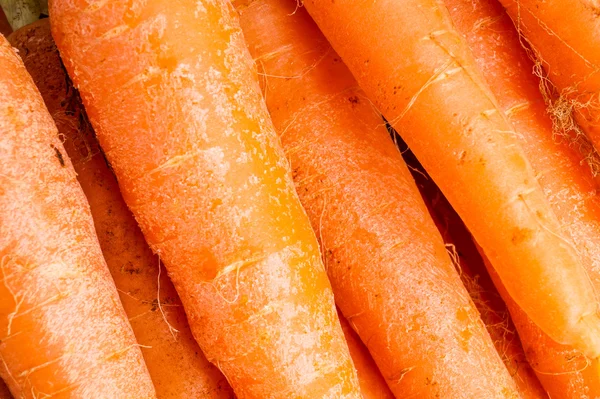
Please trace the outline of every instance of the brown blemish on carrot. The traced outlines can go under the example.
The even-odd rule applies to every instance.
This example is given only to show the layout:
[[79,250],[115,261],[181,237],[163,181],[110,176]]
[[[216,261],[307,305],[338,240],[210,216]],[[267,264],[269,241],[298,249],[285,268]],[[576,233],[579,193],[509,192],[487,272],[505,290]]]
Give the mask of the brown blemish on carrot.
[[55,152],[55,155],[62,167],[65,167],[65,163],[64,158],[62,154],[59,149],[52,144],[51,145]]

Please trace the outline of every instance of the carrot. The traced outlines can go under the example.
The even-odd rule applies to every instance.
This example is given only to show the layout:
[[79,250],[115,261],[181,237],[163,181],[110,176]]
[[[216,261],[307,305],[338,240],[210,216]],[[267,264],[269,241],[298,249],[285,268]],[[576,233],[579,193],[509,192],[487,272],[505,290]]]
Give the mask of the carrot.
[[[597,21],[600,14],[600,5],[597,0],[567,0],[555,1],[511,0],[499,0],[505,7],[522,37],[532,50],[532,55],[536,60],[535,73],[544,78],[540,86],[549,104],[549,111],[562,127],[580,133],[582,128],[596,147],[600,149],[600,66],[600,34]],[[573,118],[579,125],[575,124]]]
[[18,56],[4,37],[0,36],[0,178],[0,267],[2,282],[0,290],[0,374],[17,398],[62,397],[128,398],[154,398],[155,393],[140,350],[127,320],[100,249],[85,196],[77,182],[74,170],[59,139],[56,128],[35,86]]
[[360,385],[362,396],[365,399],[394,399],[394,396],[387,385],[382,375],[368,350],[340,311],[338,309],[338,314],[341,324],[352,359],[356,369]]
[[206,398],[232,398],[233,394],[224,377],[204,356],[193,338],[178,296],[165,271],[161,272],[158,257],[152,254],[135,220],[122,199],[116,179],[107,166],[77,93],[71,84],[64,70],[51,34],[48,19],[43,19],[20,29],[9,37],[10,43],[18,49],[26,67],[41,93],[47,107],[55,121],[66,151],[73,164],[78,179],[89,202],[96,229],[102,250],[137,339],[142,346],[142,351],[159,398],[201,397]]
[[[471,47],[482,72],[497,98],[501,110],[508,116],[515,127],[519,141],[538,174],[538,178],[562,227],[556,232],[572,241],[596,289],[600,289],[600,201],[597,197],[597,186],[581,159],[581,154],[571,150],[565,143],[557,143],[552,138],[552,121],[545,112],[544,101],[538,90],[539,79],[528,73],[533,65],[520,43],[518,34],[501,6],[492,0],[445,0],[456,26],[463,34]],[[504,294],[524,344],[531,363],[552,398],[600,397],[600,376],[596,361],[592,364],[575,348],[555,343],[529,320],[523,312]]]
[[297,190],[320,241],[337,304],[364,342],[396,397],[443,398],[484,398],[517,397],[516,388],[494,347],[447,254],[440,236],[428,213],[414,181],[389,136],[380,115],[375,112],[349,72],[305,12],[286,0],[243,0],[234,2],[239,13],[243,32],[263,79],[263,90],[270,113],[292,167]]
[[491,260],[510,294],[536,323],[558,342],[575,345],[593,358],[600,356],[600,321],[595,293],[582,265],[570,243],[558,235],[559,224],[535,178],[535,173],[514,136],[513,128],[498,110],[493,96],[483,82],[466,44],[454,28],[444,7],[437,0],[412,0],[403,2],[340,0],[333,2],[306,0],[304,4],[345,62],[369,97],[405,140],[444,193]]
[[600,373],[600,363],[596,360],[589,360],[578,351],[569,346],[559,344],[552,340],[537,327],[518,306],[507,293],[497,275],[482,251],[481,252],[489,272],[500,294],[506,303],[523,343],[529,362],[552,399],[569,399],[573,398],[592,399],[600,397],[600,381],[598,377]]
[[492,282],[477,248],[464,224],[435,184],[427,174],[409,149],[403,149],[403,156],[410,168],[427,206],[442,236],[463,283],[476,306],[500,356],[518,386],[521,397],[525,399],[548,398],[526,357],[522,344],[510,316],[506,305]]
[[78,88],[100,143],[116,175],[126,203],[133,212],[151,248],[160,255],[181,298],[194,336],[208,359],[223,371],[239,398],[359,398],[360,389],[335,308],[332,291],[320,257],[317,240],[294,189],[290,171],[260,95],[258,84],[234,11],[228,1],[178,1],[84,2],[72,0],[50,1],[51,28],[65,66]]

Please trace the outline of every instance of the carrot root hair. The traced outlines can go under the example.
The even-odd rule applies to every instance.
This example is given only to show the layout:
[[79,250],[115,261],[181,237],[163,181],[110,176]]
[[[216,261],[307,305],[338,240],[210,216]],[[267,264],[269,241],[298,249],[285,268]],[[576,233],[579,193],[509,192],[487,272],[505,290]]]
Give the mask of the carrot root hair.
[[[514,24],[521,44],[527,54],[534,64],[532,73],[539,78],[539,90],[545,102],[547,112],[552,121],[553,139],[559,143],[565,143],[579,152],[582,156],[581,164],[587,163],[594,178],[600,175],[600,155],[583,131],[575,119],[575,115],[586,109],[600,109],[600,96],[594,97],[585,102],[579,101],[576,96],[577,87],[571,86],[560,90],[551,82],[543,68],[544,59],[522,32],[520,25],[520,8],[519,6],[518,17]],[[550,35],[556,35],[551,31],[536,16],[532,15]]]

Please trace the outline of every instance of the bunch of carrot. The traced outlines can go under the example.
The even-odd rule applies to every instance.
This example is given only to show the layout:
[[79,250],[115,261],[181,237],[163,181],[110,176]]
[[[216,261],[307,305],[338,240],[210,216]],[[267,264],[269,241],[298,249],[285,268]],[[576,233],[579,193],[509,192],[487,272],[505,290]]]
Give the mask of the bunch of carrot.
[[[596,4],[590,1],[559,3],[524,0],[421,0],[384,1],[202,0],[49,0],[49,16],[0,39],[0,399],[9,398],[526,398],[600,398],[600,259],[599,132]],[[561,17],[569,9],[575,22]]]

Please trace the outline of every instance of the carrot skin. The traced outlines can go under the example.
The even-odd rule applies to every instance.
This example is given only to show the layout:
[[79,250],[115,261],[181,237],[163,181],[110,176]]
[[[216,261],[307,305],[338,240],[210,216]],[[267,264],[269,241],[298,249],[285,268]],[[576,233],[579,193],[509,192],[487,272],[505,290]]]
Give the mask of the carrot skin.
[[341,312],[338,309],[338,315],[349,349],[353,362],[356,367],[362,395],[364,399],[393,399],[395,398],[369,352],[356,333],[352,328]]
[[369,350],[391,389],[397,397],[497,398],[518,396],[515,386],[494,347],[450,260],[411,175],[390,138],[381,117],[372,107],[352,76],[303,9],[295,10],[295,4],[286,0],[234,1],[240,16],[241,26],[262,79],[263,92],[272,118],[292,167],[297,190],[320,241],[327,269],[338,305]]
[[126,203],[133,212],[151,248],[160,255],[182,300],[194,336],[209,360],[222,370],[239,398],[358,398],[361,391],[336,312],[331,287],[320,258],[318,243],[295,192],[288,165],[261,98],[257,78],[231,5],[226,1],[176,1],[88,2],[73,0],[55,0],[50,3],[51,28],[67,70],[78,88],[102,147],[116,175]]
[[[559,233],[572,241],[596,290],[600,289],[599,259],[600,253],[600,201],[597,195],[597,186],[577,149],[569,148],[567,143],[555,141],[552,136],[552,122],[545,111],[544,100],[538,90],[539,79],[529,73],[533,67],[508,16],[499,4],[490,0],[445,0],[456,26],[466,38],[485,78],[496,97],[500,108],[508,117],[516,129],[518,140],[531,162],[538,175],[538,179],[561,225]],[[523,342],[528,357],[544,386],[552,398],[591,397],[600,397],[600,375],[597,367],[572,347],[558,344],[545,335],[506,294],[506,290],[502,287],[501,291],[508,305]]]
[[570,243],[558,235],[559,223],[536,179],[534,171],[515,138],[512,126],[499,111],[494,98],[480,76],[465,41],[453,27],[446,9],[437,0],[409,0],[399,5],[394,1],[339,0],[333,3],[313,0],[306,0],[304,4],[369,97],[401,135],[439,186],[490,258],[510,294],[536,323],[558,342],[573,344],[594,358],[600,355],[600,320],[595,293],[582,265]]
[[529,363],[527,359],[520,339],[513,323],[506,305],[494,285],[487,271],[483,260],[465,225],[438,188],[424,170],[409,149],[403,151],[403,156],[410,167],[430,213],[444,240],[447,249],[450,254],[464,284],[475,304],[498,352],[518,387],[520,395],[524,399],[549,398]]
[[598,18],[600,7],[596,0],[572,0],[550,1],[528,0],[499,0],[513,20],[516,27],[521,33],[523,42],[527,42],[532,47],[532,54],[538,61],[545,71],[537,71],[551,81],[555,87],[550,86],[546,94],[555,106],[563,107],[555,110],[564,112],[570,109],[576,121],[597,148],[600,148],[600,75],[598,65],[600,65],[600,33],[598,29]]
[[14,396],[20,398],[39,398],[47,395],[57,398],[155,398],[155,392],[141,353],[125,314],[100,249],[87,202],[49,114],[40,95],[17,54],[4,37],[0,36],[0,200],[0,252],[2,279],[0,289],[0,374],[9,386]]
[[569,346],[558,344],[540,330],[518,306],[506,291],[490,263],[481,250],[485,264],[494,283],[507,306],[520,336],[528,359],[538,378],[552,399],[569,399],[573,398],[592,399],[600,397],[600,363],[596,360],[589,360],[580,352]]
[[157,256],[153,255],[138,226],[123,200],[116,180],[109,168],[98,144],[78,94],[71,84],[62,65],[58,52],[51,35],[49,20],[43,19],[16,31],[7,39],[18,50],[25,66],[40,91],[46,105],[56,124],[67,153],[73,164],[77,177],[89,202],[101,248],[138,342],[142,345],[142,351],[159,398],[233,398],[233,393],[225,378],[204,356],[191,334],[183,308],[175,290]]

